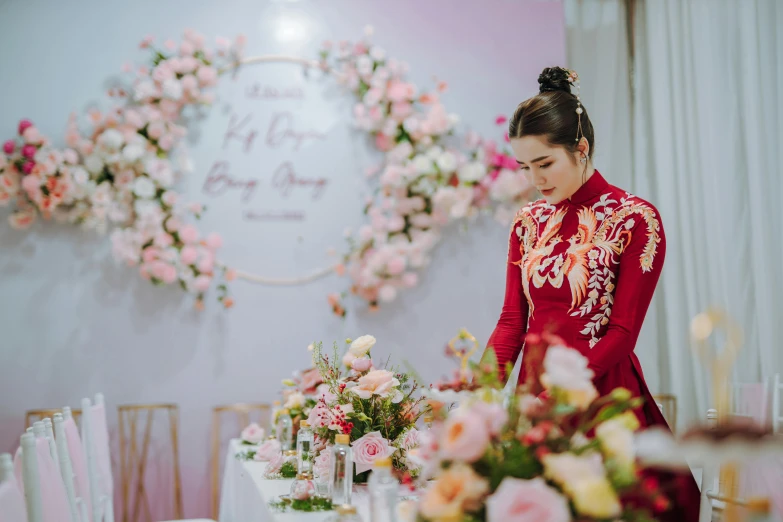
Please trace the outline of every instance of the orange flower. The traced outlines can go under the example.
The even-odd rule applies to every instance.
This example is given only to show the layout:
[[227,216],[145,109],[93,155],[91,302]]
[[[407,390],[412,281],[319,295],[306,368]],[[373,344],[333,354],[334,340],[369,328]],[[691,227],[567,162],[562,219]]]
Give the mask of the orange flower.
[[234,304],[234,299],[230,297],[226,297],[225,299],[224,297],[223,304],[226,309],[227,309],[231,308]]
[[334,269],[338,276],[344,276],[345,272],[345,265],[342,263],[340,263],[336,265]]
[[228,281],[232,281],[236,279],[237,273],[236,275],[236,270],[232,269],[228,269],[225,273],[225,279]]

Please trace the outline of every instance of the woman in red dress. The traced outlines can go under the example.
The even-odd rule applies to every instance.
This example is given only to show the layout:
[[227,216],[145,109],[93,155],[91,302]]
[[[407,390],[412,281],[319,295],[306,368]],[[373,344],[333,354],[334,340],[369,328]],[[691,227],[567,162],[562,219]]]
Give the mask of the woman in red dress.
[[[578,97],[571,93],[571,88],[578,80],[575,73],[562,68],[546,68],[539,78],[540,93],[520,104],[509,124],[509,139],[521,170],[544,198],[528,204],[518,212],[511,229],[505,298],[500,318],[487,346],[495,350],[499,364],[515,363],[522,349],[526,335],[553,332],[585,356],[594,375],[594,385],[602,396],[621,386],[645,401],[636,414],[642,426],[667,425],[647,386],[634,348],[663,266],[666,246],[664,232],[659,213],[653,205],[610,184],[593,168],[594,134],[590,120]],[[677,489],[668,493],[673,505],[665,519],[685,522],[698,520],[700,494],[691,474],[680,475]],[[540,358],[524,352],[518,383],[538,382]]]

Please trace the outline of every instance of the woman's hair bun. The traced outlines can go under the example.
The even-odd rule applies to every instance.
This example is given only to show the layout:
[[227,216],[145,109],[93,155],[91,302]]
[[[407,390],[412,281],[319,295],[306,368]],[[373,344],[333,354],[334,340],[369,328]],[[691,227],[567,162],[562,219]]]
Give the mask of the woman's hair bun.
[[548,67],[543,70],[538,79],[540,93],[551,91],[563,91],[569,93],[571,93],[570,71],[561,67]]

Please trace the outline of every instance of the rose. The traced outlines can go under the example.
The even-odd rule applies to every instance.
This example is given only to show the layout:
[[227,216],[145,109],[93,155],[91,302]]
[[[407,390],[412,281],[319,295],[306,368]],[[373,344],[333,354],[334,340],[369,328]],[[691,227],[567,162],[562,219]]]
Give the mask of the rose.
[[314,477],[317,482],[323,484],[329,482],[330,476],[332,446],[327,445],[319,454],[315,459],[313,465]]
[[397,403],[401,401],[403,397],[402,393],[397,388],[400,384],[399,380],[395,378],[392,372],[385,370],[373,370],[358,379],[358,385],[350,389],[350,392],[355,394],[363,399],[370,399],[373,395],[377,395],[383,398],[391,397],[393,403]]
[[464,464],[454,464],[428,488],[420,504],[420,511],[424,517],[436,520],[460,520],[465,510],[477,510],[480,506],[480,499],[489,491],[489,484],[485,479],[476,474],[472,468]]
[[275,457],[281,453],[282,448],[280,442],[276,440],[268,440],[259,446],[254,456],[254,460],[259,461],[271,461]]
[[605,478],[591,478],[577,482],[572,488],[570,494],[577,512],[588,517],[603,519],[608,519],[617,517],[621,514],[622,508],[616,493],[609,481]]
[[420,442],[420,432],[416,428],[412,428],[406,432],[402,440],[402,448],[408,450],[419,446]]
[[370,469],[377,458],[390,457],[396,451],[383,436],[379,432],[375,431],[365,435],[350,444],[353,450],[354,461],[356,465],[356,473],[360,474]]
[[560,391],[564,394],[565,401],[570,405],[580,409],[585,409],[599,395],[592,383],[593,373],[588,367],[588,360],[577,351],[571,348],[556,345],[549,347],[544,358],[544,372],[541,377],[541,382],[547,390]]
[[376,343],[376,339],[371,335],[365,335],[353,340],[348,351],[356,357],[361,357],[367,354],[370,350]]
[[490,435],[487,425],[483,418],[471,410],[467,410],[451,415],[447,420],[444,427],[444,435],[442,439],[441,452],[445,459],[469,462],[474,462],[483,456],[489,443]]
[[367,357],[358,358],[353,360],[351,364],[351,368],[359,372],[364,372],[370,370],[372,367],[372,360]]
[[301,377],[301,382],[300,387],[306,392],[314,390],[317,386],[323,382],[323,379],[317,368],[313,368],[304,372]]
[[241,435],[241,439],[246,442],[254,444],[260,443],[264,438],[265,433],[263,428],[262,428],[256,423],[252,423],[242,430]]
[[265,469],[264,474],[268,477],[276,474],[280,472],[285,461],[285,459],[282,453],[279,453],[270,459]]
[[605,478],[605,469],[600,454],[594,452],[590,452],[579,455],[567,452],[556,454],[547,454],[541,459],[544,469],[544,476],[561,486],[565,492],[570,494],[574,485],[581,481]]
[[600,424],[595,431],[596,436],[601,443],[601,447],[606,455],[616,460],[619,465],[628,470],[632,467],[635,459],[633,431],[639,427],[639,422],[635,415],[631,412],[625,412],[625,413],[610,419]]
[[508,414],[506,410],[501,404],[482,402],[484,401],[474,404],[471,409],[485,421],[490,435],[494,436],[498,436],[508,420]]
[[567,522],[571,521],[568,501],[554,489],[547,485],[543,479],[539,478],[528,480],[506,477],[492,496],[487,499],[487,522]]

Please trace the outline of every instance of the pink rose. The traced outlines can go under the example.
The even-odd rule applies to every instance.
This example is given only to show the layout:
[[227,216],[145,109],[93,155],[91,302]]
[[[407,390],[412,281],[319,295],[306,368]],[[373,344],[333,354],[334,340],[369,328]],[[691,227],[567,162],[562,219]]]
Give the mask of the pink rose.
[[327,445],[319,454],[315,459],[313,467],[314,475],[316,482],[323,484],[328,482],[330,478],[332,447]]
[[30,144],[36,144],[42,142],[42,137],[40,133],[36,127],[31,126],[26,129],[23,134],[23,137],[26,142]]
[[311,410],[307,420],[309,424],[315,428],[321,428],[329,426],[332,418],[329,410],[326,406],[324,402],[321,401]]
[[154,242],[155,246],[161,248],[165,248],[170,246],[173,244],[173,240],[172,236],[165,232],[161,232],[155,235]]
[[489,443],[490,435],[485,421],[481,416],[472,411],[466,411],[452,415],[448,418],[445,424],[441,448],[442,455],[448,460],[454,460],[470,462],[474,462],[482,457]]
[[486,500],[487,514],[487,522],[569,522],[571,519],[568,501],[554,489],[547,485],[543,479],[539,478],[528,480],[507,477],[501,483],[497,490]]
[[211,283],[211,277],[204,275],[200,275],[195,278],[193,284],[193,288],[200,292],[204,292],[208,290]]
[[490,404],[482,401],[475,404],[471,409],[483,418],[485,422],[490,435],[495,436],[499,435],[502,429],[508,420],[508,414],[506,410],[502,405],[494,403]]
[[285,460],[283,456],[282,451],[269,460],[264,472],[265,476],[271,476],[276,474],[280,472]]
[[181,260],[183,264],[188,265],[193,264],[196,260],[198,255],[198,251],[194,247],[190,246],[185,246],[181,252]]
[[198,230],[194,226],[190,225],[186,225],[179,230],[180,237],[183,242],[189,244],[194,243],[198,240],[199,236]]
[[268,440],[259,446],[254,456],[254,460],[259,461],[272,461],[275,457],[281,453],[281,445],[279,441],[275,440]]
[[406,101],[414,96],[415,90],[413,86],[398,80],[393,80],[388,87],[387,92],[387,96],[391,102],[399,102]]
[[354,359],[351,365],[351,368],[359,372],[365,372],[371,369],[373,365],[371,359],[367,357],[360,358]]
[[376,459],[384,457],[390,457],[397,450],[389,445],[389,441],[382,437],[381,433],[376,431],[367,434],[352,443],[354,461],[356,464],[356,473],[359,474],[371,469],[373,464]]
[[264,429],[260,427],[257,423],[252,423],[242,430],[241,434],[241,438],[243,441],[255,444],[260,443],[264,438]]
[[200,272],[211,273],[214,267],[214,259],[212,254],[205,255],[198,263],[197,267]]
[[223,243],[222,239],[220,235],[216,233],[211,233],[206,237],[206,241],[207,247],[211,249],[211,250],[215,250],[221,247]]
[[149,137],[155,140],[159,139],[165,132],[165,126],[162,122],[154,122],[148,125],[147,132]]
[[398,275],[404,272],[406,264],[405,258],[401,256],[396,256],[387,261],[387,270],[390,275]]
[[24,119],[19,122],[18,127],[18,131],[19,135],[22,135],[26,129],[32,126],[33,126],[33,124],[30,120]]
[[214,68],[206,66],[202,66],[197,70],[196,76],[202,86],[211,86],[216,84],[218,75],[216,70]]
[[316,386],[317,386],[323,382],[323,379],[319,372],[315,367],[303,373],[301,377],[301,383],[300,385],[304,393],[310,393],[315,390]]
[[388,136],[382,133],[377,133],[375,139],[375,144],[378,149],[382,151],[387,151],[391,149],[394,143],[392,139]]
[[72,149],[66,149],[63,153],[63,157],[65,162],[71,164],[76,164],[78,161],[78,154]]
[[370,399],[374,394],[383,398],[387,397],[391,397],[393,402],[399,402],[402,398],[402,393],[397,388],[400,384],[399,380],[395,378],[393,373],[387,370],[374,370],[359,378],[357,386],[351,388],[350,391],[363,399]]
[[158,145],[162,150],[167,151],[172,148],[174,142],[173,137],[169,134],[162,136],[158,141]]
[[420,433],[415,427],[405,433],[402,444],[403,448],[407,450],[420,446]]
[[10,155],[14,152],[15,148],[15,144],[13,140],[8,140],[4,143],[3,147],[3,151],[8,155]]

